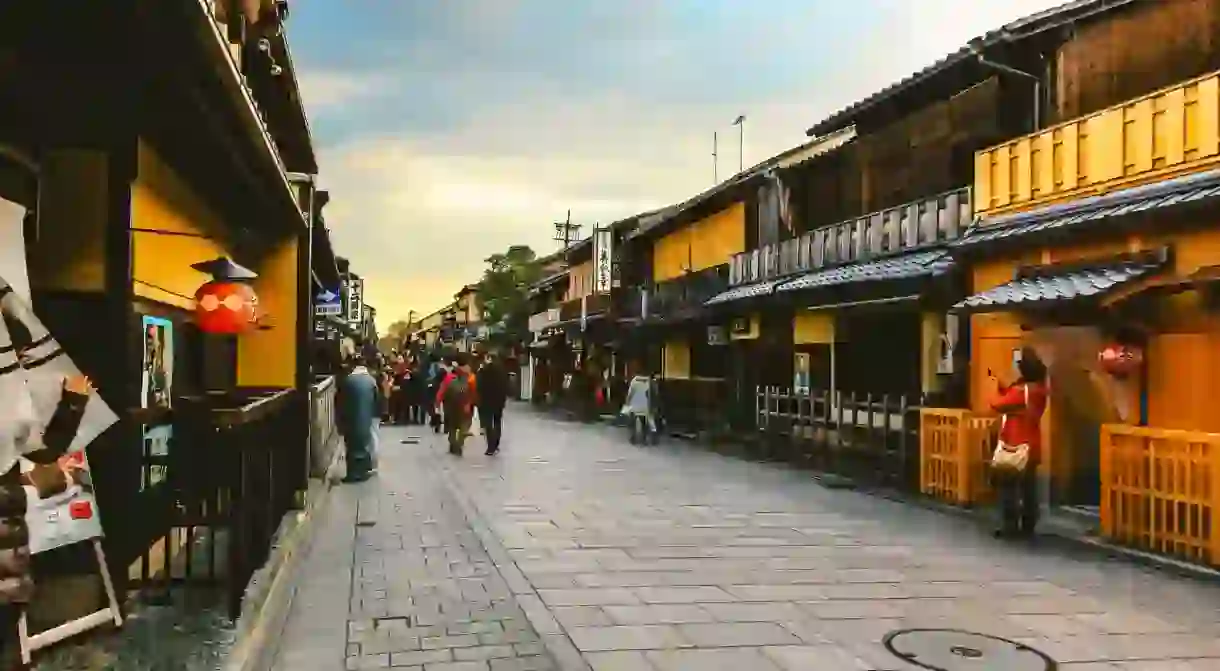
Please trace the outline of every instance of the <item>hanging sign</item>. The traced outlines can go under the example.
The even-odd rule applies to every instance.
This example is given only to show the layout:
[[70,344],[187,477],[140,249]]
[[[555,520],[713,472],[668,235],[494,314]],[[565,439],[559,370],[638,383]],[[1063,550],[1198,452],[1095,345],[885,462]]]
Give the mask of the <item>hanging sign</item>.
[[341,316],[343,312],[342,294],[338,291],[323,288],[315,296],[315,316]]
[[351,324],[357,324],[362,321],[363,311],[363,278],[351,277],[347,281],[346,287],[347,295],[347,321]]
[[594,293],[610,293],[613,282],[613,231],[608,228],[596,228],[593,233],[594,275]]

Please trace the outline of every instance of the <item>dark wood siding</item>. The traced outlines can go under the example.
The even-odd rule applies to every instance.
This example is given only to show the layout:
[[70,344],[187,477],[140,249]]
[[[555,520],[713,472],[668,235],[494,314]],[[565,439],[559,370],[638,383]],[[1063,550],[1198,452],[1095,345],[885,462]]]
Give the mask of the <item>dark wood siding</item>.
[[1135,5],[1132,9],[1114,14],[1107,19],[1078,29],[1059,49],[1056,56],[1054,120],[1066,120],[1088,114],[1138,96],[1220,68],[1220,0],[1157,0]]

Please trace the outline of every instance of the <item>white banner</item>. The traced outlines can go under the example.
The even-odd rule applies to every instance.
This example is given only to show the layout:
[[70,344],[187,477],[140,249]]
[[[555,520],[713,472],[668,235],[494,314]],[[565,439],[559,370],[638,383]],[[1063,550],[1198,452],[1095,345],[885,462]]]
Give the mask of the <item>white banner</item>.
[[611,292],[613,277],[613,230],[606,228],[596,228],[593,235],[594,273],[594,293],[602,294]]
[[[0,308],[8,317],[26,328],[34,342],[20,357],[25,368],[26,386],[33,404],[35,427],[46,427],[61,399],[63,379],[81,372],[35,315],[31,304],[22,229],[26,209],[0,198]],[[101,537],[102,533],[85,447],[117,421],[117,417],[96,393],[89,399],[76,436],[57,467],[74,466],[72,480],[65,492],[40,500],[32,488],[25,488],[29,498],[26,516],[29,532],[31,552],[35,554],[66,545]],[[13,407],[15,400],[6,397],[18,392],[13,386],[5,386],[0,394],[0,407]],[[23,473],[35,468],[34,463],[22,457],[18,462]],[[14,290],[3,296],[6,287]]]

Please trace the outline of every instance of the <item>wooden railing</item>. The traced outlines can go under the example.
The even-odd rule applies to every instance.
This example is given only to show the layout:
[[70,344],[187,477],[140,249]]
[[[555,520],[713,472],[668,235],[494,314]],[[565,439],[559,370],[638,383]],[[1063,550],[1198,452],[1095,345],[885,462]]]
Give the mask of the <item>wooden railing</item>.
[[143,513],[163,530],[151,553],[144,560],[138,579],[142,587],[166,590],[174,584],[224,583],[231,617],[237,618],[247,585],[255,571],[267,561],[276,532],[284,515],[299,504],[299,496],[306,487],[311,457],[304,430],[310,420],[310,400],[303,394],[291,390],[239,391],[231,394],[179,399],[173,414],[173,441],[167,454],[166,485],[150,502],[157,504]]
[[973,213],[970,188],[965,187],[812,230],[800,237],[734,255],[730,263],[730,285],[734,286],[779,278],[831,266],[933,245],[955,239],[969,227]]
[[673,279],[655,284],[649,291],[646,317],[671,318],[702,311],[705,302],[728,288],[729,266],[725,264],[698,271]]
[[1212,169],[1220,162],[1220,73],[1214,72],[977,152],[975,158],[975,183],[976,213],[992,216],[1009,211],[1089,196],[1186,173]]
[[907,491],[918,489],[919,414],[922,398],[901,394],[857,394],[816,390],[806,393],[793,393],[791,389],[763,386],[756,390],[757,429],[769,440],[769,456],[800,462],[824,470]]
[[1220,434],[1109,424],[1101,428],[1101,522],[1103,534],[1113,541],[1161,554],[1201,563],[1220,565],[1220,538],[1216,518],[1220,511]]
[[337,382],[335,377],[329,376],[318,381],[310,390],[311,407],[310,458],[310,478],[324,478],[333,459],[336,449],[342,440],[339,434],[336,417]]
[[993,417],[976,416],[970,410],[949,408],[922,408],[920,414],[920,492],[947,503],[964,506],[971,506],[987,502],[992,498],[987,468],[995,444],[999,421]]

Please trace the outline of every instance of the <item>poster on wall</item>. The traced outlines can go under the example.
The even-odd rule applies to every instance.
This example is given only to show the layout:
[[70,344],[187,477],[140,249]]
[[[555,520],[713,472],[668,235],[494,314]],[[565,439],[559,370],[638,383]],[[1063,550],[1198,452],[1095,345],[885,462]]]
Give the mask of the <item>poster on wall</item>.
[[143,316],[142,323],[143,345],[141,399],[141,407],[145,409],[171,409],[173,361],[173,324],[170,320],[151,316]]
[[[142,351],[141,402],[144,409],[170,409],[172,405],[174,358],[174,326],[171,320],[147,315],[142,318]],[[143,432],[143,464],[141,482],[141,490],[157,485],[165,478],[165,464],[172,435],[172,427],[168,425],[145,425]]]
[[794,356],[794,394],[809,394],[811,390],[811,361],[809,353],[796,353]]

